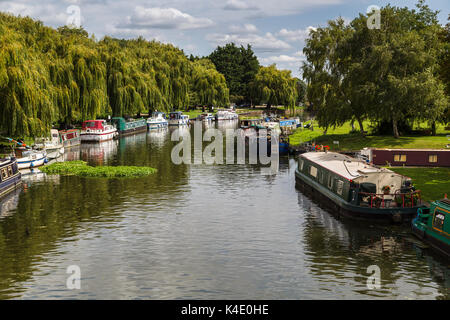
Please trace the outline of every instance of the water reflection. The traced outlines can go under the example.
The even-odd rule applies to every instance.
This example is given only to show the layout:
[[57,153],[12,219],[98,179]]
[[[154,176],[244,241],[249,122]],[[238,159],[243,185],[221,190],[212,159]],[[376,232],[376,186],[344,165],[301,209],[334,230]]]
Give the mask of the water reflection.
[[[424,259],[417,259],[416,249],[409,240],[410,234],[408,228],[394,226],[366,225],[349,221],[339,221],[330,213],[322,209],[308,198],[299,192],[298,197],[299,206],[304,209],[305,218],[304,243],[308,266],[314,279],[319,282],[321,290],[332,293],[336,296],[361,298],[368,297],[407,299],[419,299],[434,296],[448,300],[450,289],[449,283],[439,282],[432,279],[429,274],[432,268],[429,262],[434,260],[428,256]],[[373,273],[368,273],[367,268],[374,265],[378,266],[381,271],[381,290],[368,290],[367,285],[367,278]],[[439,265],[446,270],[445,274],[449,274],[449,268]]]
[[119,142],[118,140],[110,140],[98,143],[91,143],[93,144],[85,143],[81,144],[81,149],[80,147],[81,155],[81,160],[88,160],[96,165],[107,165],[108,163],[117,153]]
[[[179,142],[169,140],[174,128],[156,131],[125,137],[113,142],[71,148],[65,159],[82,159],[94,164],[150,166],[157,168],[159,173],[148,177],[133,179],[105,179],[68,176],[47,176],[37,171],[24,175],[24,188],[0,203],[0,298],[56,298],[107,299],[130,298],[163,299],[314,299],[321,298],[366,299],[379,298],[400,299],[449,298],[449,264],[410,242],[409,228],[362,225],[339,221],[295,189],[295,159],[280,157],[279,172],[272,176],[262,176],[259,165],[174,165],[171,160],[171,149]],[[73,264],[81,265],[83,275],[81,291],[66,290],[66,267]],[[377,264],[381,270],[381,290],[367,290],[367,268]],[[223,122],[222,130],[232,122]],[[193,127],[181,129],[192,133]]]

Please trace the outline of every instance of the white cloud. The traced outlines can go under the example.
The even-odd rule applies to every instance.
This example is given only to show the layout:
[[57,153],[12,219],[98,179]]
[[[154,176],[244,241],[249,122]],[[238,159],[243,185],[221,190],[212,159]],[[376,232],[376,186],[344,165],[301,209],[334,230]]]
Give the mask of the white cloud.
[[238,45],[245,45],[250,44],[255,51],[260,52],[270,52],[284,50],[292,48],[288,43],[279,39],[275,37],[270,33],[266,33],[265,35],[249,34],[244,35],[234,34],[208,34],[206,38],[208,41],[212,42],[217,45],[224,45],[233,42]]
[[245,24],[242,26],[234,25],[230,26],[229,30],[233,33],[237,34],[241,34],[256,33],[258,30],[256,26],[252,24]]
[[197,18],[174,8],[161,8],[157,7],[151,8],[146,8],[139,6],[137,6],[134,11],[133,15],[127,17],[127,23],[116,26],[119,28],[132,29],[134,28],[139,29],[151,28],[160,29],[192,29],[203,28],[211,26],[214,24],[209,18]]
[[310,26],[305,29],[291,30],[285,29],[281,29],[277,34],[277,36],[281,37],[288,41],[293,42],[302,41],[306,39],[308,37],[311,30],[315,30],[315,28],[311,26]]
[[258,8],[254,5],[248,4],[249,3],[244,1],[238,0],[228,0],[224,7],[225,10],[233,10],[237,11],[242,10],[254,10]]
[[298,63],[304,60],[304,58],[303,57],[297,56],[295,54],[291,56],[287,55],[272,56],[268,57],[259,59],[262,64],[269,65],[275,63],[277,64],[282,63],[286,64],[287,62],[288,64],[295,63],[293,64]]

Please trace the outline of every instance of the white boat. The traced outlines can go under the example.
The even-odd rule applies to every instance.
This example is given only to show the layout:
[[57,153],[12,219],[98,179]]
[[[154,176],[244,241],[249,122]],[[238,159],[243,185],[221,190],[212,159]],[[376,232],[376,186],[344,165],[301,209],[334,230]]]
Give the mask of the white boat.
[[35,147],[39,150],[45,150],[47,154],[47,158],[50,159],[55,159],[63,155],[64,153],[64,146],[61,140],[58,130],[52,129],[51,130],[51,134],[50,138],[40,138],[36,140]]
[[25,169],[38,167],[43,165],[48,162],[47,155],[45,150],[36,150],[19,148],[15,150],[15,152],[17,159],[17,164],[19,169]]
[[203,122],[210,122],[215,121],[215,116],[211,113],[204,113],[202,114],[201,114],[200,118],[202,121]]
[[151,117],[147,119],[147,126],[149,130],[156,129],[166,128],[168,126],[168,122],[166,119],[165,113],[161,112],[154,112]]
[[169,116],[169,125],[172,126],[182,126],[189,125],[189,115],[183,115],[183,113],[181,112],[171,112]]
[[111,140],[117,136],[118,134],[116,127],[107,123],[106,120],[89,120],[83,122],[81,134],[81,142],[99,142]]
[[218,110],[216,115],[216,119],[219,121],[224,120],[236,120],[239,118],[238,115],[234,110],[230,109],[231,110]]

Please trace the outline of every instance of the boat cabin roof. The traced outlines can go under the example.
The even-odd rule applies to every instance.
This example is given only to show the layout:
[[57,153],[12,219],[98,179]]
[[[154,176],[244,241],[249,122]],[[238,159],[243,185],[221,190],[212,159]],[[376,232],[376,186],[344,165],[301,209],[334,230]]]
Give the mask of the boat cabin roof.
[[102,129],[104,124],[106,124],[106,120],[86,120],[88,121],[84,121],[82,125],[83,128],[91,128]]
[[300,156],[313,162],[349,180],[353,180],[371,174],[384,174],[389,173],[393,175],[400,175],[388,169],[376,167],[365,162],[364,161],[341,154],[332,152],[310,152],[300,155]]

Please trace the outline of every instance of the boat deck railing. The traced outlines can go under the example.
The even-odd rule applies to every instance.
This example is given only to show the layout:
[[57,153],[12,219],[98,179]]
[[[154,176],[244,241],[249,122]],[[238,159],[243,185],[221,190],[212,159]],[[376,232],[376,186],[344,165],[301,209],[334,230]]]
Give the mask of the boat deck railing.
[[366,205],[371,208],[409,208],[414,207],[418,205],[422,202],[421,197],[421,193],[419,189],[415,191],[406,193],[401,193],[397,192],[392,194],[359,192],[359,196],[368,199],[359,203],[363,206]]

